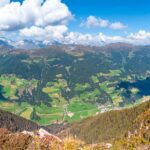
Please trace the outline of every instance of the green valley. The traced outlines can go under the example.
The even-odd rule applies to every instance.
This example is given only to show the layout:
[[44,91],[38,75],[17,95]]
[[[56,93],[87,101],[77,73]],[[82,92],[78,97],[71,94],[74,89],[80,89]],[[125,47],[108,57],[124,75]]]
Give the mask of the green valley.
[[[29,51],[25,50],[16,50],[0,53],[0,108],[16,114],[23,117],[34,121],[42,125],[48,125],[53,123],[74,122],[79,121],[89,116],[93,116],[102,112],[114,109],[121,109],[126,107],[130,107],[137,103],[144,101],[150,97],[150,90],[147,88],[150,83],[150,66],[148,65],[150,62],[150,47],[141,47],[129,45],[124,45],[118,43],[102,47],[98,47],[78,46],[72,45],[50,46],[49,48],[32,50]],[[131,53],[135,55],[129,57]],[[72,47],[77,50],[71,50]],[[127,47],[126,51],[122,50]]]

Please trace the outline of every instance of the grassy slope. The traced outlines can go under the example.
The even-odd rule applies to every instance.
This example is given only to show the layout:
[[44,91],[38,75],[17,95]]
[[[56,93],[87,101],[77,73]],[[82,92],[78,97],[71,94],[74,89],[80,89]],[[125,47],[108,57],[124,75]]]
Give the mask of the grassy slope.
[[72,124],[70,128],[67,130],[67,134],[69,132],[70,134],[75,136],[80,139],[85,141],[88,143],[97,142],[108,141],[113,139],[118,138],[124,137],[128,130],[133,127],[133,124],[135,120],[138,116],[149,108],[150,108],[150,101],[149,101],[132,108],[123,110],[119,110],[107,112],[96,116],[97,117],[91,117],[84,120],[78,123]]

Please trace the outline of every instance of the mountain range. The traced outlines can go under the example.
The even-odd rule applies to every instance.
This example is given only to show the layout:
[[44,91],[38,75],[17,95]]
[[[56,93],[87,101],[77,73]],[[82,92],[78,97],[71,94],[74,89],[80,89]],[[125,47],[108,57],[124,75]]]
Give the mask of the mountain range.
[[87,117],[91,116],[110,110],[128,108],[149,99],[150,93],[149,87],[150,83],[149,74],[150,76],[150,46],[136,46],[124,43],[117,43],[115,44],[111,44],[100,47],[77,45],[52,45],[48,47],[28,50],[7,48],[8,47],[1,48],[0,55],[0,109],[2,109],[13,113],[17,115],[33,121],[41,125],[47,125],[54,123],[75,122]]

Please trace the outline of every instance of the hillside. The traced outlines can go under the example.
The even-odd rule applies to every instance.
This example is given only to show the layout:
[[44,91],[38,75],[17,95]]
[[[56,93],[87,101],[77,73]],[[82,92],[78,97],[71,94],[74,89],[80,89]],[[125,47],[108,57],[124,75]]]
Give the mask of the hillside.
[[[150,115],[149,111],[150,107],[150,101],[148,101],[133,108],[121,110],[111,111],[97,115],[98,116],[88,118],[81,121],[77,123],[72,124],[69,129],[66,130],[59,134],[63,136],[68,135],[68,134],[87,142],[88,143],[92,143],[112,141],[112,140],[125,137],[125,134],[126,136],[129,130],[134,131],[140,126],[138,125],[143,123],[143,122],[139,120],[145,112],[149,112],[145,114],[147,118],[143,117],[142,120],[143,118],[147,119],[147,123],[149,126],[149,119]],[[149,137],[149,132],[146,133],[148,134],[147,136]]]
[[137,117],[131,130],[129,131],[128,132],[124,138],[115,140],[112,145],[113,149],[120,149],[124,150],[129,149],[137,149],[141,150],[145,149],[146,150],[150,149],[150,109],[148,109]]
[[105,111],[132,106],[149,98],[150,94],[149,85],[150,87],[150,46],[136,46],[124,43],[118,43],[114,44],[110,44],[102,47],[75,45],[52,45],[46,48],[29,50],[13,49],[4,50],[0,49],[0,108],[13,113],[17,115],[33,121],[41,125],[49,125],[53,123],[61,123],[68,122],[70,123],[82,120],[87,117],[92,116]]
[[[76,150],[80,149],[85,150],[116,150],[143,149],[148,150],[150,147],[150,101],[149,101],[142,104],[131,109],[112,111],[99,115],[95,117],[89,118],[80,122],[70,126],[65,133],[64,131],[59,133],[58,136],[54,135],[39,127],[29,121],[26,120],[6,112],[1,111],[0,120],[1,124],[0,129],[0,149],[4,150],[6,149],[19,150],[26,149],[30,150],[34,149],[45,150],[50,150],[48,149],[55,150],[57,149],[62,150]],[[70,134],[74,133],[74,137]],[[62,139],[58,138],[62,136]],[[3,115],[6,119],[4,120]],[[8,123],[7,119],[10,121]],[[58,127],[56,124],[56,129]],[[53,124],[53,128],[55,127]],[[86,144],[91,143],[93,144]]]
[[8,112],[0,110],[0,128],[5,128],[9,130],[9,131],[16,132],[25,130],[29,131],[36,130],[39,128],[38,125],[32,122],[21,117],[19,117]]

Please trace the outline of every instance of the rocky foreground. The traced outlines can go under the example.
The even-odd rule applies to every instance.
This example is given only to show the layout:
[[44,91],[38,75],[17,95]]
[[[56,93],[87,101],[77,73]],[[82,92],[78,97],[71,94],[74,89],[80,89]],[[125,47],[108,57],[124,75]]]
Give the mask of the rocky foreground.
[[150,109],[138,116],[133,129],[130,130],[124,138],[116,139],[107,143],[108,142],[96,144],[89,144],[89,145],[77,139],[69,137],[65,137],[64,139],[60,139],[60,138],[50,133],[43,129],[42,128],[33,132],[31,132],[25,131],[12,133],[6,129],[2,128],[0,130],[0,150],[149,150],[150,148]]
[[[45,129],[29,121],[16,116],[10,113],[5,112],[0,110],[0,150],[150,150],[150,100],[132,109],[128,109],[120,111],[110,112],[97,116],[92,119],[90,118],[73,126],[76,130],[73,135],[71,131],[72,126],[70,124],[70,127],[61,128],[61,126],[55,125],[45,128]],[[115,138],[106,138],[106,136],[102,135],[103,132],[109,136],[115,132],[121,132],[123,131],[125,132],[124,136],[112,136]],[[102,132],[97,132],[102,130],[100,127],[105,120],[108,122],[105,126],[104,131]],[[81,127],[82,127],[82,132],[84,132],[84,138],[78,135]],[[93,139],[92,143],[87,141],[86,136]],[[131,124],[132,122],[132,126],[128,126],[128,129],[123,127]],[[125,118],[125,121],[119,120],[119,118]],[[129,124],[128,123],[130,119],[134,120]],[[112,121],[114,116],[116,121]],[[110,124],[108,129],[108,127],[108,123],[112,123]],[[102,139],[99,138],[103,136],[103,141]],[[92,122],[89,123],[88,119]],[[60,130],[56,130],[57,127]],[[67,130],[64,128],[70,128]],[[94,137],[99,137],[95,139]],[[90,131],[94,130],[93,132]],[[89,135],[90,132],[92,133]]]
[[15,133],[13,133],[7,130],[8,129],[1,128],[0,131],[0,150],[91,150],[110,149],[112,146],[112,144],[108,143],[95,144],[91,145],[87,145],[83,142],[79,140],[69,137],[62,140],[56,136],[49,133],[43,129],[39,129],[38,131],[30,132],[26,131]]

